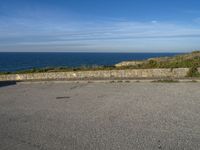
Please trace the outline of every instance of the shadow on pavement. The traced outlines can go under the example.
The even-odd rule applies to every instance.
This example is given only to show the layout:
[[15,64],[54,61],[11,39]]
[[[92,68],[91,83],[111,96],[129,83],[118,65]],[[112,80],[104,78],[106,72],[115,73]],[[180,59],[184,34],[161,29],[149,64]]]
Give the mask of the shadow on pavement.
[[17,82],[15,81],[0,81],[0,88],[3,87],[7,86],[16,85]]

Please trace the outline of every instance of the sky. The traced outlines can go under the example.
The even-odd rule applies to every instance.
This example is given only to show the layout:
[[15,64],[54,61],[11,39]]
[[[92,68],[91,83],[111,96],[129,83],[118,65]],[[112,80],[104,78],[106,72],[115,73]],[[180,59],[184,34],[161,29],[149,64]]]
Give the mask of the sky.
[[187,52],[195,50],[200,50],[200,0],[0,0],[0,52]]

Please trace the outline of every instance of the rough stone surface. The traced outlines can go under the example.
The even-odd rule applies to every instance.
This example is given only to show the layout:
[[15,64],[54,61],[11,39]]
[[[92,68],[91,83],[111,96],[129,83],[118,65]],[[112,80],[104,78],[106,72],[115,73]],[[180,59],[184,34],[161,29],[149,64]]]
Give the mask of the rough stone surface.
[[142,61],[124,61],[115,65],[117,67],[130,66],[134,66],[145,63]]
[[45,73],[38,73],[22,74],[4,75],[0,75],[0,81],[15,81],[34,80],[47,80],[66,79],[88,79],[86,78],[93,79],[100,79],[119,78],[164,78],[171,77],[178,78],[182,78],[186,76],[188,71],[189,71],[189,68],[177,68],[175,69],[137,69],[117,70],[110,70],[102,71],[104,70],[96,71],[83,71],[69,72],[65,72]]

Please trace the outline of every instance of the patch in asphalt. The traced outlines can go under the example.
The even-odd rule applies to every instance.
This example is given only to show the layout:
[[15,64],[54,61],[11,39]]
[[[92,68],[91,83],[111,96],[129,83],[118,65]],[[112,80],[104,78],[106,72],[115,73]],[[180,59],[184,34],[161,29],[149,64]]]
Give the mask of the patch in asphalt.
[[71,97],[67,96],[63,96],[65,97],[56,97],[56,99],[69,99]]

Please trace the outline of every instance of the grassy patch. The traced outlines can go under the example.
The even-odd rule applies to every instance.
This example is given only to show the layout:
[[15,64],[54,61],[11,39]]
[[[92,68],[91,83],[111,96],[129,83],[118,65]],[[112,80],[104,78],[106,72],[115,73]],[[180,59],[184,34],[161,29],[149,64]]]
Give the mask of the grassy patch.
[[143,69],[148,68],[190,68],[194,66],[195,63],[198,66],[200,66],[200,57],[196,58],[189,59],[187,60],[183,60],[177,57],[176,59],[172,60],[164,61],[160,61],[152,60],[145,62],[144,63],[137,66],[135,67],[138,68],[145,68]]
[[178,80],[170,79],[159,79],[161,80],[156,80],[152,82],[165,83],[178,83],[179,81]]
[[116,68],[113,66],[98,66],[94,65],[96,66],[83,66],[74,68],[72,67],[54,67],[38,68],[34,68],[29,70],[25,70],[12,72],[0,72],[0,75],[13,74],[22,74],[37,73],[43,73],[58,72],[63,72],[78,71],[89,71],[104,70],[112,70]]
[[0,75],[5,75],[12,74],[10,72],[0,72]]
[[187,72],[187,77],[200,77],[200,73],[198,71],[198,67],[199,66],[195,65],[190,68],[188,74]]
[[193,83],[197,83],[199,81],[195,80],[190,81]]

